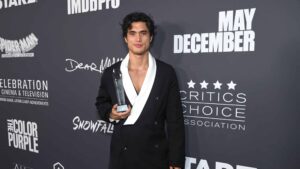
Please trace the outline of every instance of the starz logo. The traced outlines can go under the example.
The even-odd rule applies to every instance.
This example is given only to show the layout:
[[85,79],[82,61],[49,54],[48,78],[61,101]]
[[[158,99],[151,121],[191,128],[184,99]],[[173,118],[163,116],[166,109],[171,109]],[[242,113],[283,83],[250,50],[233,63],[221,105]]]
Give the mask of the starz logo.
[[246,131],[246,109],[247,95],[243,92],[237,91],[237,84],[233,80],[229,80],[226,82],[221,82],[218,80],[212,81],[208,81],[204,80],[198,81],[191,80],[185,83],[188,84],[180,91],[182,103],[184,118],[185,116],[185,125],[192,126],[207,128],[219,128],[224,129]]
[[[235,90],[235,88],[237,84],[232,81],[228,82],[230,83],[226,83],[228,88],[228,90]],[[214,87],[214,89],[218,89],[221,90],[221,88],[223,84],[224,83],[221,83],[217,80],[216,82],[212,83]],[[204,80],[200,83],[199,83],[201,87],[201,89],[208,89],[208,85],[211,83],[209,83]],[[186,84],[188,84],[188,88],[195,88],[195,84],[197,84],[192,80],[191,80]]]

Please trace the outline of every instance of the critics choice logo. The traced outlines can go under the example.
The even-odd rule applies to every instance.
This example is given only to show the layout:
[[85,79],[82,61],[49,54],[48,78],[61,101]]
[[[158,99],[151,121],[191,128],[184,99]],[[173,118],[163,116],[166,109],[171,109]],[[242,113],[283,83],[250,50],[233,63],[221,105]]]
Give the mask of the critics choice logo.
[[36,0],[0,0],[0,10],[4,8],[8,8],[12,7],[25,5],[35,3],[38,1]]
[[39,153],[38,146],[38,127],[37,123],[33,122],[20,120],[14,119],[8,119],[7,121],[8,139],[8,143],[9,147],[13,147],[14,148],[23,150],[36,153]]
[[0,51],[5,53],[1,55],[2,58],[6,58],[25,57],[34,57],[34,53],[29,53],[29,51],[30,51],[38,45],[38,39],[32,32],[31,34],[24,38],[17,40],[10,40],[4,39],[0,37]]
[[246,94],[237,90],[238,85],[233,81],[225,83],[221,82],[217,80],[213,82],[209,82],[205,80],[196,83],[195,81],[191,80],[186,83],[186,87],[180,91],[184,116],[185,120],[184,121],[185,125],[192,126],[210,128],[215,128],[235,130],[246,131],[246,126],[245,124],[246,120],[246,106],[247,98]]
[[100,120],[95,121],[89,120],[90,121],[85,120],[81,120],[79,116],[76,116],[73,120],[73,130],[76,131],[76,130],[91,131],[93,133],[97,132],[110,134],[113,133],[113,124],[105,122],[106,121]]
[[122,60],[122,58],[118,58],[112,57],[113,58],[106,57],[105,59],[101,59],[98,64],[93,62],[91,63],[83,63],[75,60],[75,59],[68,58],[64,61],[66,61],[66,65],[65,70],[67,72],[73,72],[77,70],[82,70],[96,72],[102,74],[105,68],[109,67],[115,63]]
[[173,53],[177,54],[180,53],[202,53],[225,52],[247,52],[255,50],[255,33],[252,29],[252,24],[256,9],[255,7],[250,9],[244,9],[224,11],[220,11],[219,14],[218,32],[206,33],[199,33],[178,35],[174,35],[174,48]]
[[55,162],[57,163],[53,164],[53,169],[64,169],[64,166],[59,162]]
[[49,104],[48,81],[46,80],[21,79],[14,79],[0,78],[0,101],[4,102],[8,102],[19,103],[37,105],[48,106]]
[[91,12],[95,11],[99,11],[111,9],[116,9],[120,7],[120,0],[69,0],[67,1],[68,9],[68,15],[83,13]]

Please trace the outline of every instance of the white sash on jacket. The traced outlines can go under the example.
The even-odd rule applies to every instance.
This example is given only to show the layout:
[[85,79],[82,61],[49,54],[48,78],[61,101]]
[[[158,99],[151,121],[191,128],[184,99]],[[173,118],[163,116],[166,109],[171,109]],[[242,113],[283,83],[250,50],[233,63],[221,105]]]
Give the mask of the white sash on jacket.
[[156,62],[154,57],[149,53],[148,60],[149,64],[148,65],[148,69],[143,83],[140,91],[139,94],[137,94],[133,84],[130,77],[128,70],[129,57],[129,53],[121,63],[121,68],[120,68],[122,75],[122,79],[125,92],[132,106],[131,112],[130,114],[123,125],[131,125],[135,124],[135,123],[141,114],[146,103],[148,99],[153,86],[156,74]]

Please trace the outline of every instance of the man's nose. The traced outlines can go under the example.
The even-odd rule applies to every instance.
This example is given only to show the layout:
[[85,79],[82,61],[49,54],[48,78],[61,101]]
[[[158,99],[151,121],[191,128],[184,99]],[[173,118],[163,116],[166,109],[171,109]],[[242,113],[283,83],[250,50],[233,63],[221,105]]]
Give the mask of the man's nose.
[[137,36],[137,41],[141,41],[142,37],[141,34],[138,33]]

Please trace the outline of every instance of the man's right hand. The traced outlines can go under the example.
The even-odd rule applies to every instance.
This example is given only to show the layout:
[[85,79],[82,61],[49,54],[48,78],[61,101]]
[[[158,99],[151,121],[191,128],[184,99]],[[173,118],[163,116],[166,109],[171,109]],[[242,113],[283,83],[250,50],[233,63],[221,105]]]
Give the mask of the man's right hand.
[[131,110],[131,106],[128,105],[128,110],[124,112],[117,112],[117,104],[113,105],[110,115],[110,118],[116,120],[126,119],[130,114]]

